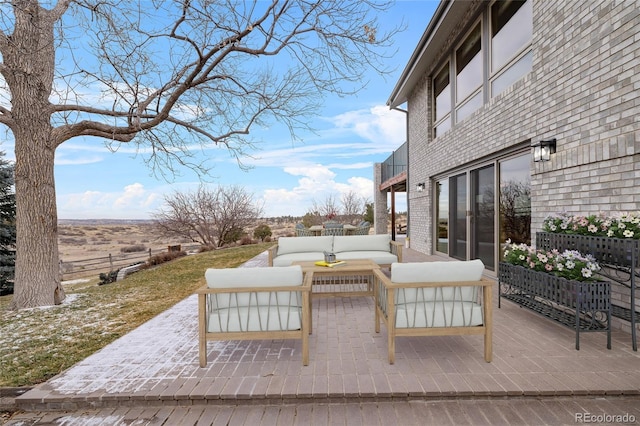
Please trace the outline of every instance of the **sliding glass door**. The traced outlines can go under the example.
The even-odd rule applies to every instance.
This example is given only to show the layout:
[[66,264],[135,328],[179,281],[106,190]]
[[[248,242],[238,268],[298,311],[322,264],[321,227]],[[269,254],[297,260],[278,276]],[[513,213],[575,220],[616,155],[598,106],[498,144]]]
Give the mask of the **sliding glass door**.
[[483,168],[471,170],[471,180],[473,189],[472,198],[471,229],[472,249],[470,255],[471,259],[481,259],[487,269],[493,270],[495,263],[495,171],[494,164]]
[[450,179],[450,190],[451,212],[452,217],[450,221],[451,229],[450,236],[450,249],[449,256],[459,259],[465,260],[467,256],[467,174],[461,174]]
[[496,270],[498,260],[500,256],[500,245],[509,237],[512,241],[531,243],[530,163],[531,159],[529,152],[516,156],[506,156],[484,164],[480,167],[470,167],[465,171],[439,178],[435,182],[435,250],[439,252],[460,260],[481,259],[488,270]]

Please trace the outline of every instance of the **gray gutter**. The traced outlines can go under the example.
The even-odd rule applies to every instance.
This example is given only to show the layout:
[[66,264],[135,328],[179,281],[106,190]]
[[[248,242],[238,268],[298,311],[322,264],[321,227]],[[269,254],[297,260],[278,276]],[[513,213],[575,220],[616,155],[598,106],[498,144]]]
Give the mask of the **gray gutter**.
[[453,27],[472,4],[473,2],[454,0],[441,0],[434,14],[394,88],[386,104],[392,109],[406,102],[410,91],[413,87],[423,75],[427,66],[433,58],[428,56],[437,54],[440,46],[447,42],[448,38]]

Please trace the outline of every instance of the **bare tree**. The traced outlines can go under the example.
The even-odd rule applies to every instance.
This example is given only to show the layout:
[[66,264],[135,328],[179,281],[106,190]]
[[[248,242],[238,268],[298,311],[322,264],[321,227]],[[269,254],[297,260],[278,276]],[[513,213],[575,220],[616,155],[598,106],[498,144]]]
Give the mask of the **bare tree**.
[[60,303],[64,296],[58,271],[57,218],[54,167],[55,150],[64,142],[77,137],[103,137],[114,151],[121,144],[135,144],[155,173],[171,179],[180,166],[188,166],[206,176],[209,166],[198,160],[197,152],[217,146],[226,147],[239,161],[253,144],[247,135],[253,126],[270,124],[274,119],[286,124],[295,140],[296,131],[309,126],[309,118],[327,92],[347,95],[357,92],[366,83],[363,74],[372,69],[386,73],[384,51],[396,30],[379,35],[374,13],[386,10],[387,0],[282,0],[243,2],[233,0],[203,1],[59,0],[52,6],[52,1],[14,0],[0,6],[0,122],[10,130],[15,140],[15,168],[17,247],[14,306],[20,308]]
[[323,221],[336,219],[340,212],[339,203],[335,196],[329,194],[321,203],[314,199],[312,202],[312,206],[309,212],[310,214],[314,215],[319,223]]
[[220,247],[234,239],[233,235],[251,225],[262,215],[262,208],[253,200],[253,194],[248,193],[244,188],[237,186],[224,187],[220,185],[214,189],[208,189],[202,186],[196,192],[188,193],[176,192],[165,197],[166,207],[153,215],[155,227],[164,235],[185,238],[203,245]]
[[365,210],[365,199],[358,196],[354,191],[350,191],[347,193],[343,194],[341,199],[342,209],[342,214],[345,220],[349,222],[354,222],[354,221],[363,217]]

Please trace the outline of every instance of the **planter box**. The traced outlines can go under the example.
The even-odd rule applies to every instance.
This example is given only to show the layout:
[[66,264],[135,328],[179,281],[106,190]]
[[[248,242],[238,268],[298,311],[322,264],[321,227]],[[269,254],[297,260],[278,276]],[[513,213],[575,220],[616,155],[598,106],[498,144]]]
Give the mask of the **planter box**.
[[579,332],[607,331],[607,348],[611,349],[610,318],[611,314],[610,293],[610,282],[584,282],[569,280],[546,273],[533,270],[503,262],[499,263],[499,298],[505,298],[558,322],[576,331],[576,349],[579,349]]
[[538,232],[536,236],[536,247],[545,250],[557,249],[561,251],[568,250],[576,250],[582,253],[593,255],[601,265],[609,268],[600,272],[601,275],[630,289],[629,306],[622,306],[612,305],[612,315],[629,322],[631,326],[632,348],[637,352],[637,333],[635,324],[640,323],[640,312],[636,311],[638,305],[636,298],[636,279],[640,258],[640,240],[634,239],[615,238],[584,235],[578,235]]

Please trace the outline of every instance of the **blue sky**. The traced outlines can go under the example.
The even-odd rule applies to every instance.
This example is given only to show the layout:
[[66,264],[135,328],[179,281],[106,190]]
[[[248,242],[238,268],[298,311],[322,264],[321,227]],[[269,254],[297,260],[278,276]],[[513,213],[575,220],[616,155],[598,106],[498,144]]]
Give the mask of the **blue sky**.
[[[405,114],[390,109],[384,105],[438,4],[434,1],[398,1],[379,21],[390,28],[404,21],[408,28],[394,38],[397,52],[392,60],[395,72],[384,78],[372,72],[368,87],[355,96],[344,99],[328,97],[318,116],[312,121],[316,133],[298,134],[302,142],[292,142],[288,130],[276,127],[252,130],[252,138],[261,142],[250,158],[242,159],[251,169],[244,172],[224,148],[214,154],[215,167],[211,172],[209,185],[239,185],[245,187],[263,207],[264,216],[304,215],[315,200],[320,204],[330,195],[339,200],[342,194],[352,191],[373,202],[373,163],[384,161],[405,139]],[[104,141],[95,139],[71,139],[57,149],[55,169],[59,219],[146,219],[162,207],[164,195],[177,191],[194,191],[200,183],[192,172],[184,168],[174,182],[169,183],[155,176],[132,147],[122,146],[115,154],[105,148]],[[0,147],[11,161],[14,157],[12,141],[3,140]],[[397,209],[402,210],[402,196]]]

